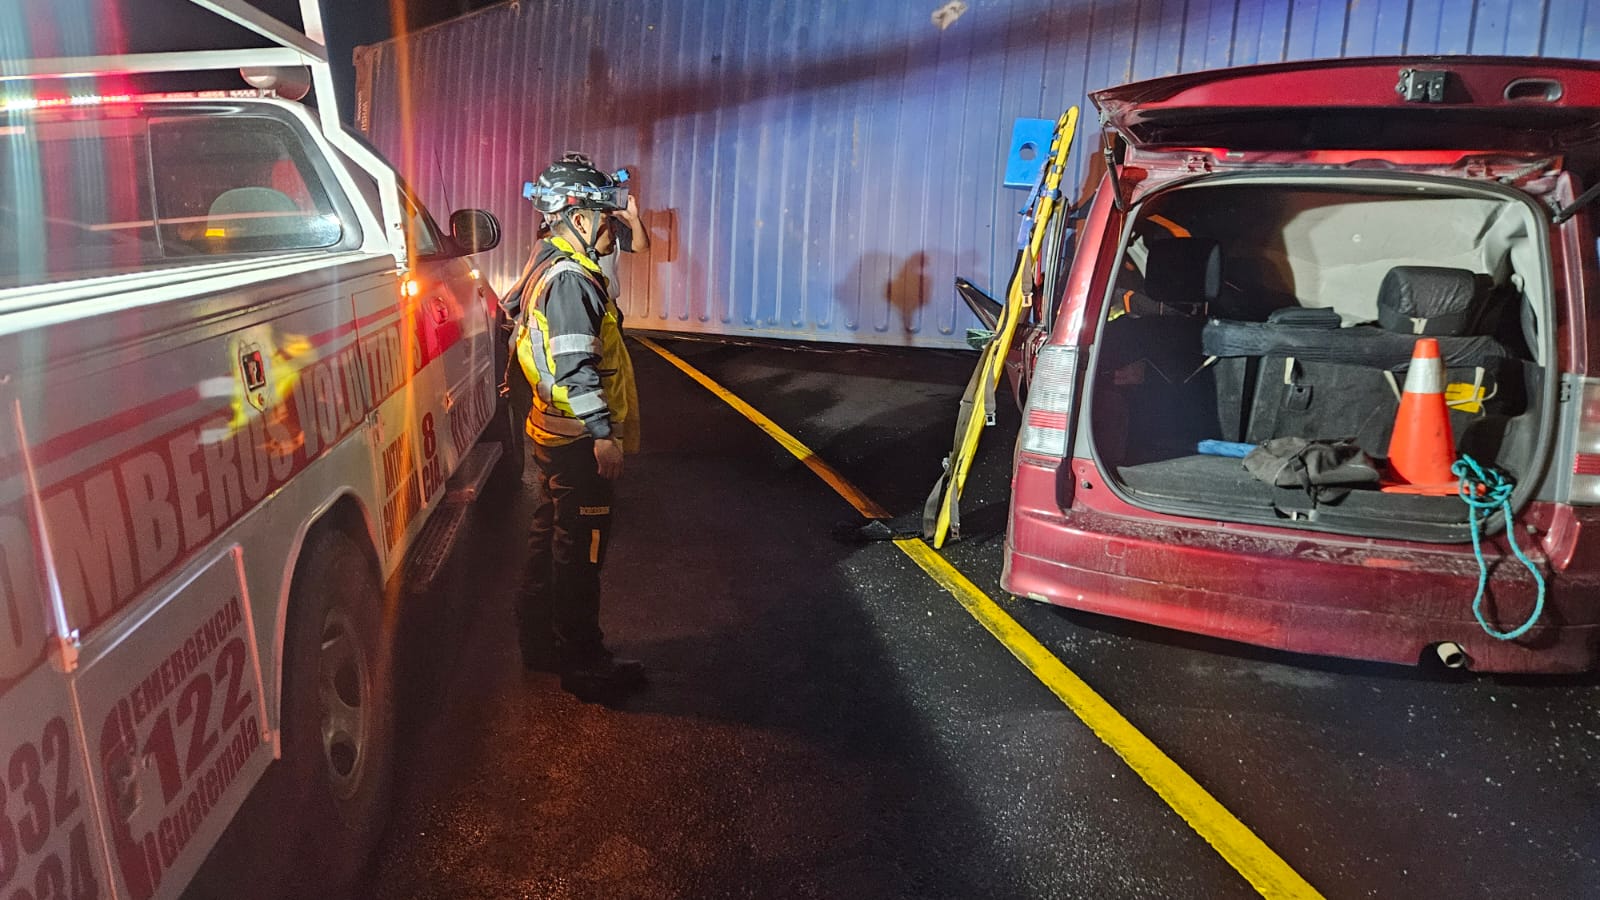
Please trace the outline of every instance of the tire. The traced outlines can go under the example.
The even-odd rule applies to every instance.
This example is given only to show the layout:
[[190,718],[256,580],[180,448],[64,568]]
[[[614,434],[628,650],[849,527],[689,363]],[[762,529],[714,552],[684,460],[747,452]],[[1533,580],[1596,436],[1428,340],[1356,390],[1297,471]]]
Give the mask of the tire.
[[523,424],[527,411],[527,404],[520,403],[513,385],[513,396],[501,398],[496,410],[494,423],[486,431],[483,439],[497,441],[501,444],[502,452],[497,462],[493,476],[500,486],[514,493],[520,486],[525,466],[527,447]]
[[493,332],[499,339],[496,343],[495,363],[497,376],[508,380],[510,389],[509,396],[499,396],[493,419],[480,440],[499,442],[503,448],[493,476],[500,488],[513,495],[520,486],[525,465],[526,441],[524,430],[524,422],[532,401],[532,390],[520,372],[508,370],[510,348],[508,344],[510,328],[501,315],[496,318],[496,327]]
[[286,631],[284,689],[281,718],[283,753],[276,785],[283,815],[276,818],[290,829],[280,834],[293,848],[282,857],[294,861],[294,882],[325,897],[349,896],[383,831],[393,795],[394,713],[391,688],[393,650],[382,626],[383,595],[373,563],[351,538],[336,530],[324,530],[309,541],[292,586]]

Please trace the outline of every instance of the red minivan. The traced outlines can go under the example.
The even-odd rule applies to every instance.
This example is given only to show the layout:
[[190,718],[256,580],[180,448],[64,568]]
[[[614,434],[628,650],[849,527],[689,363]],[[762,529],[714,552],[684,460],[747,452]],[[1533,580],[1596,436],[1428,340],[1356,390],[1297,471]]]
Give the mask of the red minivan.
[[[1600,348],[1599,290],[1591,203],[1600,193],[1600,64],[1561,60],[1450,57],[1324,60],[1184,74],[1093,93],[1105,129],[1106,172],[1080,223],[1057,314],[1034,357],[1015,465],[1003,584],[1013,595],[1289,651],[1415,664],[1428,659],[1490,671],[1569,672],[1594,668],[1600,648],[1600,379],[1589,377],[1589,346]],[[1504,514],[1490,516],[1481,530],[1488,585],[1474,610],[1481,575],[1466,504],[1459,496],[1395,493],[1366,482],[1334,489],[1261,480],[1235,454],[1281,437],[1359,449],[1382,470],[1413,347],[1423,334],[1439,343],[1454,447],[1510,481],[1511,529],[1545,586],[1512,553]],[[1538,613],[1520,637],[1503,638]]]

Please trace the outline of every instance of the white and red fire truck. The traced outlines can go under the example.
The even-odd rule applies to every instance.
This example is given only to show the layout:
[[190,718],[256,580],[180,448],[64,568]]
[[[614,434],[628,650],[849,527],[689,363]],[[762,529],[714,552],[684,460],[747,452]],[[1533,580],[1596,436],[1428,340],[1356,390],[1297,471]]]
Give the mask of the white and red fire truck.
[[[269,39],[270,49],[9,59],[0,66],[0,597],[0,899],[9,900],[145,899],[178,896],[259,781],[295,810],[298,825],[275,836],[271,850],[289,870],[327,873],[329,889],[353,871],[381,828],[393,718],[388,686],[397,586],[415,576],[419,546],[435,562],[468,501],[493,468],[501,446],[478,441],[496,413],[494,298],[466,257],[499,241],[493,216],[463,209],[443,234],[386,163],[339,127],[316,0],[302,0],[303,31],[236,0],[188,0]],[[149,96],[106,89],[137,73],[244,67],[257,80],[308,69],[318,108],[253,91]]]

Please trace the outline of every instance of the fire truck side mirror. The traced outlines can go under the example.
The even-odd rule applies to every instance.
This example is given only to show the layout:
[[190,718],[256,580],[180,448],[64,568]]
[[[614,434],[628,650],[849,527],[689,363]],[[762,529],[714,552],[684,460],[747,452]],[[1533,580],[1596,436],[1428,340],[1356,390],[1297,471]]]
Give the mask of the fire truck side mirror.
[[452,240],[464,253],[471,254],[488,251],[499,245],[501,238],[501,230],[497,219],[489,212],[477,209],[461,209],[452,213],[449,220]]

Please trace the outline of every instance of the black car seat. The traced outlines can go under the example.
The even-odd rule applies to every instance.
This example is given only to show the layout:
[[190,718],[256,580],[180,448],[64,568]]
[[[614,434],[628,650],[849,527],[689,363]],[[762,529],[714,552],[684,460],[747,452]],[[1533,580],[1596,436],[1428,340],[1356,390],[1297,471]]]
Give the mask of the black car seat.
[[1103,451],[1119,459],[1162,459],[1185,447],[1192,453],[1194,434],[1211,432],[1217,396],[1208,371],[1196,377],[1205,361],[1199,341],[1209,307],[1217,300],[1222,283],[1221,252],[1216,240],[1176,236],[1148,241],[1144,274],[1136,290],[1123,285],[1113,295],[1101,336],[1097,369],[1102,375],[1095,405],[1096,437]]
[[1403,380],[1418,336],[1436,337],[1456,399],[1452,417],[1458,434],[1476,417],[1513,402],[1521,389],[1502,391],[1513,353],[1490,334],[1497,309],[1491,280],[1462,269],[1401,265],[1388,271],[1379,289],[1379,324],[1342,327],[1335,311],[1303,308],[1280,310],[1261,323],[1213,319],[1203,328],[1202,350],[1213,358],[1260,358],[1260,370],[1242,430],[1246,441],[1255,443],[1277,437],[1296,436],[1312,439],[1354,438],[1371,455],[1385,457]]

